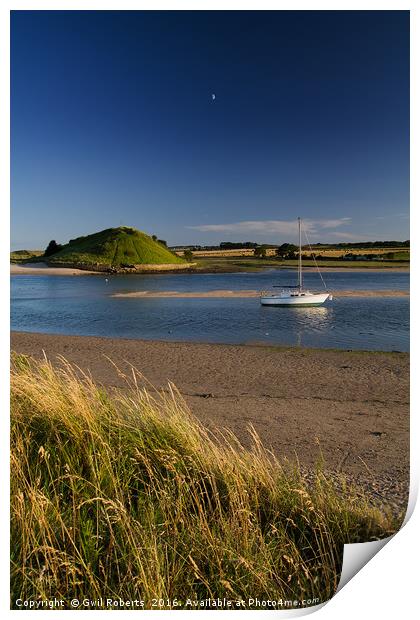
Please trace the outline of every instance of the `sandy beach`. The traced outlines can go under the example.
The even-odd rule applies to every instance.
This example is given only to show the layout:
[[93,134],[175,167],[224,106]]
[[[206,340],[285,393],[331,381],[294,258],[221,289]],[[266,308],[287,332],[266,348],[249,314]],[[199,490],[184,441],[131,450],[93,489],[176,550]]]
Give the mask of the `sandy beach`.
[[44,263],[27,263],[23,265],[10,264],[10,275],[41,275],[72,276],[93,274],[97,275],[97,272],[73,268],[53,267],[49,267]]
[[[255,290],[240,290],[234,291],[230,290],[192,291],[155,291],[144,290],[129,292],[112,294],[111,297],[122,298],[193,298],[252,298],[259,297],[262,292]],[[409,296],[409,292],[402,290],[339,290],[334,292],[334,297],[402,297]]]
[[129,373],[133,365],[156,387],[165,388],[169,380],[175,384],[195,415],[209,428],[227,428],[234,432],[244,444],[248,443],[248,426],[253,425],[265,445],[271,448],[278,457],[298,458],[303,467],[311,468],[323,458],[326,470],[344,474],[370,492],[373,498],[394,507],[404,506],[407,492],[409,464],[409,355],[404,353],[380,353],[293,349],[252,345],[227,345],[150,341],[14,332],[11,337],[11,350],[39,358],[45,354],[53,363],[59,363],[58,355],[63,357],[91,373],[94,379],[108,387],[125,387],[125,381],[116,371],[110,359],[125,373]]

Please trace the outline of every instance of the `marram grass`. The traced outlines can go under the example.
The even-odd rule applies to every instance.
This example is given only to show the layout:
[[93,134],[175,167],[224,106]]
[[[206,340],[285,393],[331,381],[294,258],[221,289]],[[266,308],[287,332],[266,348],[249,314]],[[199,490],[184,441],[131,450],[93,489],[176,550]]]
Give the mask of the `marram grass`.
[[153,599],[175,600],[183,608],[188,598],[196,600],[224,598],[247,601],[251,598],[278,600],[326,600],[332,596],[339,581],[343,543],[365,541],[385,537],[395,531],[398,524],[344,488],[337,494],[325,476],[319,471],[309,487],[296,468],[281,466],[253,434],[253,448],[246,450],[227,432],[214,437],[198,423],[172,385],[163,393],[139,388],[134,370],[125,391],[108,392],[63,359],[59,370],[46,361],[37,363],[22,356],[13,356],[11,379],[11,603],[14,608],[18,600],[123,598],[145,600],[145,607],[151,607]]

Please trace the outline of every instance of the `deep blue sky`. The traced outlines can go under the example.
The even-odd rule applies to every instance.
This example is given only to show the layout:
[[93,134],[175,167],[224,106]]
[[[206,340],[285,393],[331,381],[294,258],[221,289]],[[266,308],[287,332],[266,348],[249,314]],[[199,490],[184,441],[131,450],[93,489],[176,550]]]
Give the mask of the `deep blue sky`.
[[145,12],[13,11],[11,23],[12,199],[12,248],[43,248],[52,237],[61,243],[79,235],[122,224],[131,225],[167,240],[169,244],[214,243],[225,240],[294,241],[297,215],[306,218],[312,241],[347,241],[355,239],[407,239],[409,235],[409,13],[405,11]]

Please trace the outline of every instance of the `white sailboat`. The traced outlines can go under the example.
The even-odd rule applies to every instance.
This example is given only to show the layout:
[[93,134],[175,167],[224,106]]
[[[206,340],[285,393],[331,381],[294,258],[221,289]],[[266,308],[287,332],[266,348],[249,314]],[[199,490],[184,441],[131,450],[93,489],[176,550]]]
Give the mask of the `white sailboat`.
[[[260,301],[262,305],[277,306],[317,306],[321,305],[328,299],[332,299],[332,295],[327,291],[320,293],[310,291],[304,288],[303,284],[302,261],[301,223],[301,217],[298,218],[299,238],[298,280],[298,285],[280,287],[282,291],[272,293],[268,291],[263,291],[260,296]],[[319,271],[321,279],[322,277]]]

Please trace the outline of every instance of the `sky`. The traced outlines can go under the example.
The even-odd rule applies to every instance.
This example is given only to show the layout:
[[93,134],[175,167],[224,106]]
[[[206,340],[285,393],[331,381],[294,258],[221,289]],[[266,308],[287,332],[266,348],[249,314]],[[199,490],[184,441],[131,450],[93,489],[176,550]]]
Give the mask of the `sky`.
[[409,238],[409,11],[174,11],[12,11],[11,24],[11,249],[43,249],[52,238],[63,244],[74,237],[121,225],[132,226],[166,240],[169,245],[216,244],[222,241],[296,242],[298,216],[302,217],[311,242],[345,242],[371,240],[404,240]]

